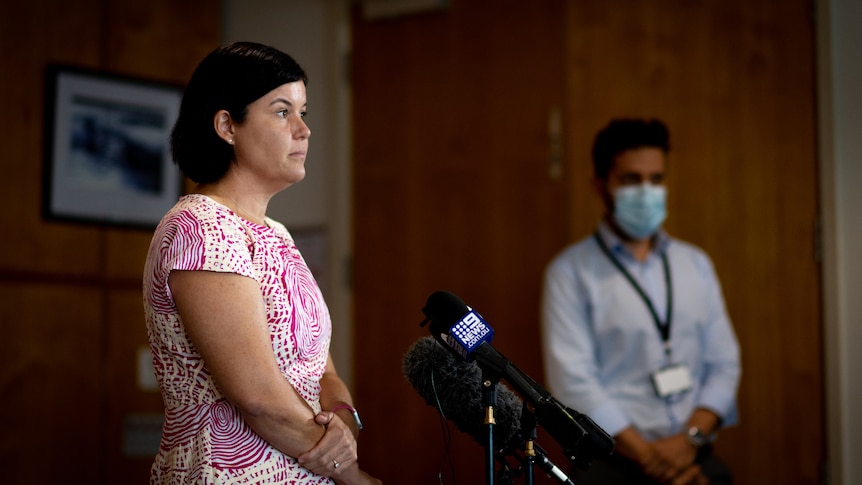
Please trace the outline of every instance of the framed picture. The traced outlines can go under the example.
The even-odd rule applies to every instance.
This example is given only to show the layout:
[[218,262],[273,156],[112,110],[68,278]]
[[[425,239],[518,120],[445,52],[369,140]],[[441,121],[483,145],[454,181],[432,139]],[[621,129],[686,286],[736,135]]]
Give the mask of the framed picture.
[[153,228],[178,199],[182,189],[182,176],[170,158],[169,135],[178,114],[182,93],[182,87],[57,65],[49,65],[46,74],[46,145],[43,210],[45,218]]

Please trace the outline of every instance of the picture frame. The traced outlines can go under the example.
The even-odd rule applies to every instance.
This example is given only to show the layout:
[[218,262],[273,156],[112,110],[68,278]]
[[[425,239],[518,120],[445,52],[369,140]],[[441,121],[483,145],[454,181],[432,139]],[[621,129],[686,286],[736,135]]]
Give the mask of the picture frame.
[[169,137],[179,112],[182,90],[180,86],[51,63],[46,70],[45,162],[43,196],[43,216],[49,220],[62,220],[146,228],[154,228],[166,212],[176,203],[182,192],[182,176],[172,162]]

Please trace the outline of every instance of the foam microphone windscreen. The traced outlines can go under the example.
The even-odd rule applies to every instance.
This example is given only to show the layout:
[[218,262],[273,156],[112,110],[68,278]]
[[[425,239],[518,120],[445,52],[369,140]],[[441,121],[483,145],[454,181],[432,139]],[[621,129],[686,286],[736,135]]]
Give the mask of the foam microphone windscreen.
[[[482,403],[482,370],[473,362],[466,362],[457,358],[432,337],[423,337],[416,341],[405,353],[402,364],[402,371],[406,379],[425,401],[454,423],[459,430],[471,436],[480,444],[484,446],[487,442],[487,429],[484,423],[485,409]],[[496,450],[520,445],[520,421],[523,403],[513,391],[498,381],[495,411],[494,444]]]

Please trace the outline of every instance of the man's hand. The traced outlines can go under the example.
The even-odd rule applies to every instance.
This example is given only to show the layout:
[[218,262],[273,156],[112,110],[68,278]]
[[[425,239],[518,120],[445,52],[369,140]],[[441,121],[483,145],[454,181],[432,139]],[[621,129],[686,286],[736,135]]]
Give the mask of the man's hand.
[[[683,435],[677,435],[648,443],[638,457],[638,462],[645,474],[662,483],[670,483],[677,484],[676,480],[681,477],[694,476],[701,476],[699,468],[693,465],[696,457],[696,450]],[[683,478],[682,484],[689,484],[689,479]]]
[[684,470],[669,482],[670,485],[708,485],[709,481],[701,472],[699,465],[692,465]]
[[681,485],[699,485],[706,480],[703,476],[699,467],[694,464],[697,452],[696,448],[690,444],[686,436],[680,434],[652,442],[646,441],[632,428],[626,428],[616,436],[617,442],[617,451],[620,455],[637,464],[645,475],[662,484]]
[[678,470],[685,469],[694,463],[697,455],[697,450],[688,440],[684,435],[675,435],[662,439],[658,440],[652,443],[652,447],[661,460],[667,463],[672,467]]

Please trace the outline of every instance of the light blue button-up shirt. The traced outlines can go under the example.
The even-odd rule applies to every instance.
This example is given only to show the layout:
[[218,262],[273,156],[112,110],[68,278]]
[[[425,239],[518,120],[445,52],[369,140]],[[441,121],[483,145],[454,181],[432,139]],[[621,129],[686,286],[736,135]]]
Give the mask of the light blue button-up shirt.
[[[545,272],[541,311],[543,353],[547,387],[563,404],[588,415],[612,437],[631,425],[646,439],[653,440],[679,433],[695,408],[703,407],[715,412],[725,426],[736,423],[736,395],[741,373],[739,345],[727,314],[719,283],[709,256],[695,246],[659,233],[654,249],[644,262],[637,261],[606,224],[602,223],[597,230],[610,250],[638,283],[649,298],[662,322],[667,322],[667,288],[661,252],[667,254],[672,288],[672,317],[669,342],[672,352],[666,356],[661,335],[646,304],[632,284],[604,253],[592,236],[565,249],[552,260]],[[657,397],[650,375],[669,364],[685,364],[691,372],[695,385],[686,392],[665,398]]]

